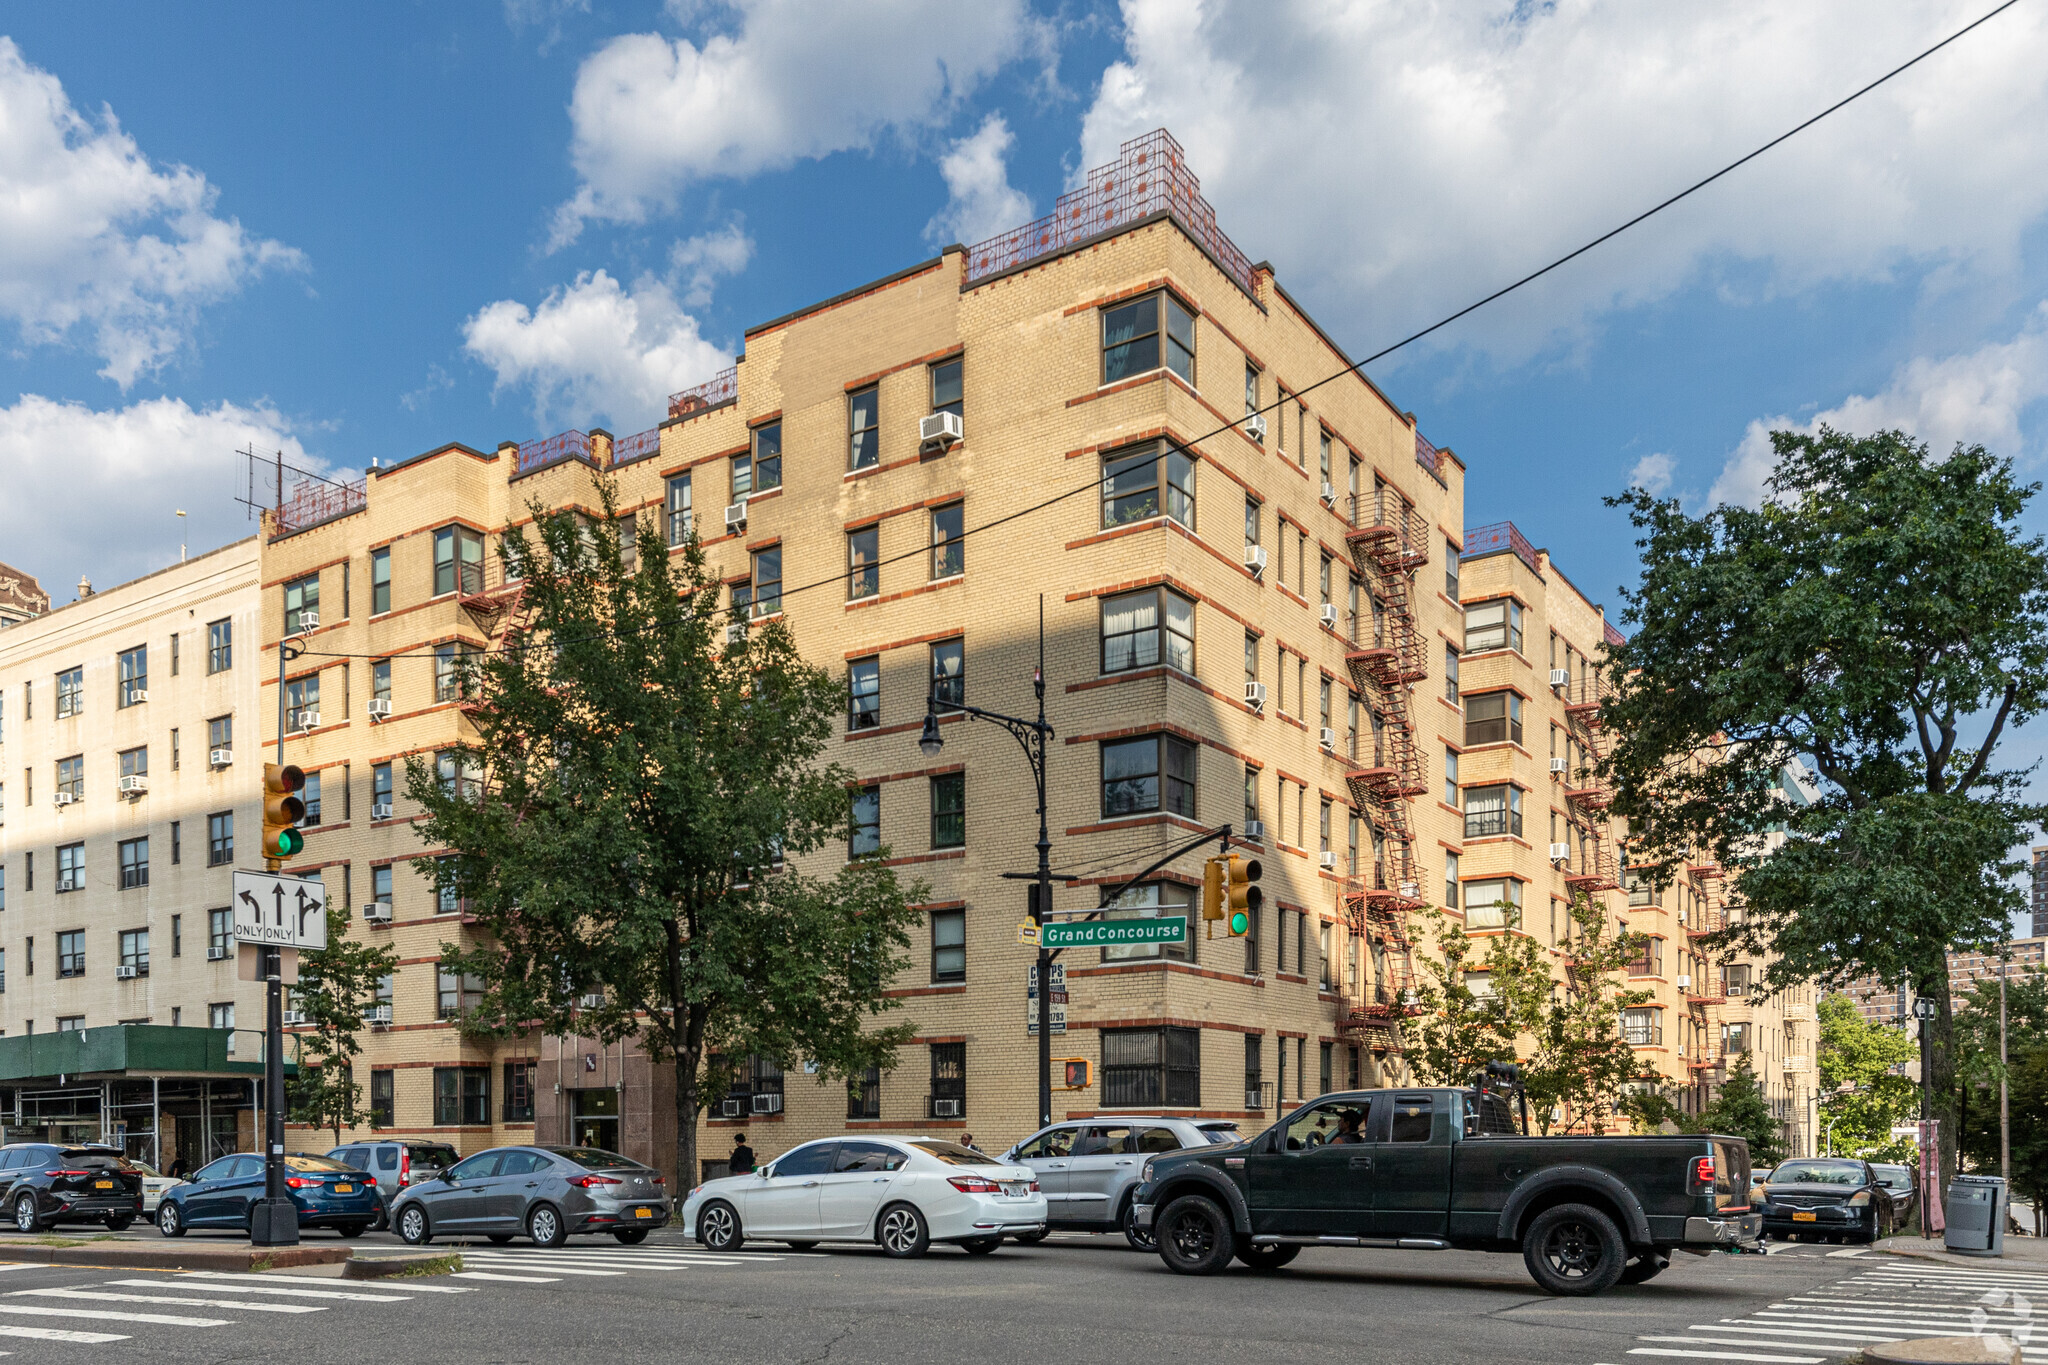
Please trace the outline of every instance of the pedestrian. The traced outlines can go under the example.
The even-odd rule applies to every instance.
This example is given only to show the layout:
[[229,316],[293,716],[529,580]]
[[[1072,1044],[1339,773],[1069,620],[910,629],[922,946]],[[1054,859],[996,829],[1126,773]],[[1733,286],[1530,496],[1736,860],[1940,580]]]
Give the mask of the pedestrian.
[[166,1173],[169,1178],[176,1179],[184,1179],[186,1172],[186,1164],[183,1157],[179,1156],[174,1159]]
[[733,1150],[728,1161],[728,1173],[733,1175],[750,1174],[756,1170],[756,1158],[753,1149],[747,1145],[746,1133],[737,1133],[735,1137]]
[[976,1144],[972,1134],[964,1134],[961,1139],[961,1145],[973,1151],[980,1152],[981,1150]]

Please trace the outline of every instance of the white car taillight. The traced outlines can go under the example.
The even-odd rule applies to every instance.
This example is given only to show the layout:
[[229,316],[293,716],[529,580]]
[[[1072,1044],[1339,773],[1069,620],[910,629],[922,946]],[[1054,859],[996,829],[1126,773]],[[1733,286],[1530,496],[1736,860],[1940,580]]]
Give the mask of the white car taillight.
[[1001,1187],[997,1183],[983,1178],[971,1177],[949,1177],[947,1182],[962,1193],[990,1194],[1001,1193]]

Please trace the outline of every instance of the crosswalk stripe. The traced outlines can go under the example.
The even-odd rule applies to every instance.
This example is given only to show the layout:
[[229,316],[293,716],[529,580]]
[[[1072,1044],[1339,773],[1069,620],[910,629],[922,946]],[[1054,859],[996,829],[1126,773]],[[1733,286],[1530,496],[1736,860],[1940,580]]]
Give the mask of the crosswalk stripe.
[[[1677,1357],[1681,1358],[1765,1362],[1775,1365],[1822,1365],[1827,1356],[1801,1356],[1720,1351],[1695,1351],[1645,1347],[1631,1349],[1628,1354],[1635,1356]],[[1674,1340],[1690,1340],[1679,1337]]]
[[546,1265],[550,1268],[561,1268],[567,1264],[608,1267],[640,1267],[677,1268],[695,1265],[740,1265],[750,1263],[744,1258],[626,1257],[585,1257],[566,1263],[552,1258],[527,1254],[483,1253],[465,1253],[465,1261],[512,1263],[535,1265]]
[[549,1283],[559,1283],[558,1279],[551,1277],[520,1276],[478,1271],[455,1272],[461,1278],[506,1282],[534,1284]]
[[1828,1258],[1859,1258],[1870,1254],[1870,1249],[1866,1247],[1854,1247],[1825,1253]]
[[[1960,1304],[1922,1305],[1906,1304],[1896,1300],[1881,1300],[1882,1306],[1875,1306],[1871,1302],[1846,1299],[1825,1300],[1801,1298],[1772,1305],[1770,1311],[1796,1311],[1821,1314],[1877,1314],[1887,1316],[1969,1318],[1972,1310]],[[1983,1311],[1994,1317],[2004,1317],[2017,1320],[2025,1316],[2009,1309],[1997,1309],[1980,1307],[1975,1311]]]
[[1867,1281],[1894,1282],[1904,1280],[1932,1282],[1969,1283],[1989,1281],[2002,1283],[2009,1282],[2037,1285],[2048,1284],[2048,1275],[2035,1272],[1998,1269],[1957,1269],[1945,1268],[1924,1270],[1882,1265],[1857,1278]]
[[105,1344],[131,1339],[125,1335],[119,1334],[37,1327],[25,1325],[0,1324],[0,1337],[58,1341],[82,1344]]
[[[621,1270],[603,1269],[580,1266],[575,1267],[551,1266],[547,1268],[551,1274],[584,1277],[618,1277],[628,1273]],[[465,1257],[465,1263],[472,1261],[486,1267],[515,1268],[520,1264],[515,1261],[477,1257]]]
[[1881,1333],[1862,1332],[1830,1327],[1797,1328],[1791,1327],[1751,1325],[1732,1321],[1711,1326],[1695,1325],[1691,1330],[1776,1336],[1813,1337],[1828,1339],[1889,1341],[1906,1339],[1898,1333]]
[[[1957,1328],[1975,1320],[1966,1314],[1943,1314],[1921,1313],[1896,1314],[1886,1310],[1868,1310],[1861,1314],[1838,1310],[1775,1311],[1761,1310],[1753,1316],[1760,1320],[1815,1321],[1837,1321],[1845,1323],[1859,1321],[1878,1321],[1890,1326]],[[2021,1320],[2010,1318],[1994,1319],[1986,1317],[1987,1324],[1995,1326],[2019,1326]]]
[[60,1288],[46,1288],[18,1291],[17,1294],[95,1302],[121,1302],[150,1303],[196,1307],[223,1308],[283,1314],[302,1314],[328,1311],[324,1305],[314,1305],[283,1303],[263,1303],[177,1296],[110,1293],[88,1289]]
[[43,1306],[0,1304],[0,1313],[97,1320],[152,1323],[176,1326],[212,1326],[229,1325],[232,1320],[110,1310],[64,1309]]
[[[400,1303],[409,1301],[409,1295],[371,1294],[334,1290],[304,1289],[233,1283],[219,1286],[221,1292],[244,1294],[284,1296],[295,1298],[314,1298],[350,1302],[385,1303]],[[112,1286],[131,1287],[161,1287],[165,1282],[160,1279],[120,1279],[104,1282]],[[180,1278],[203,1278],[197,1274]]]
[[[244,1282],[253,1281],[273,1286],[296,1284],[310,1286],[304,1289],[276,1287],[260,1291],[236,1291],[244,1292],[292,1293],[311,1296],[340,1297],[345,1292],[311,1287],[331,1285],[340,1282],[332,1278],[253,1273],[204,1271],[183,1272],[183,1278]],[[402,1296],[384,1295],[376,1296],[374,1301],[393,1301],[419,1293],[462,1294],[476,1291],[465,1287],[428,1285],[407,1279]],[[352,1298],[367,1297],[350,1291],[346,1296]]]
[[750,1253],[740,1256],[716,1253],[684,1247],[635,1249],[583,1248],[570,1247],[554,1248],[504,1246],[465,1248],[462,1255],[502,1255],[549,1259],[636,1260],[716,1257],[720,1259],[771,1262],[798,1256],[816,1258],[820,1253],[786,1253],[774,1254]]

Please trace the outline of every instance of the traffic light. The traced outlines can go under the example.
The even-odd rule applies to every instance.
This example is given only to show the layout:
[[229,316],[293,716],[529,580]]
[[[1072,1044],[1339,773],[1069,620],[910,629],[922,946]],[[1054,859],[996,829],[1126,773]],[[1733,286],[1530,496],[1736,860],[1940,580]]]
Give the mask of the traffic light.
[[264,769],[263,855],[273,863],[297,856],[305,847],[305,837],[296,826],[306,815],[304,802],[297,794],[304,786],[304,773],[298,766],[266,763]]
[[1205,860],[1202,899],[1202,918],[1206,921],[1217,921],[1224,918],[1225,881],[1226,877],[1224,859],[1216,857]]
[[1249,933],[1252,918],[1263,904],[1263,892],[1256,884],[1262,876],[1262,864],[1257,860],[1231,854],[1227,859],[1227,884],[1228,934],[1233,937],[1243,937]]

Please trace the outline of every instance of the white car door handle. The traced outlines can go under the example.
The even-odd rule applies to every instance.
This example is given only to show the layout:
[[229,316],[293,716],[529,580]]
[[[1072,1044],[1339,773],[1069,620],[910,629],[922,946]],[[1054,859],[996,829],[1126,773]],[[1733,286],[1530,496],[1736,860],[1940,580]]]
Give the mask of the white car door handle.
[[886,1183],[889,1177],[885,1176],[878,1176],[874,1178],[872,1183]]
[[1124,1159],[1120,1159],[1114,1164],[1121,1166],[1127,1166],[1133,1164],[1132,1160]]
[[802,1188],[814,1188],[819,1186],[821,1182],[814,1180],[804,1182]]
[[1064,1169],[1068,1166],[1066,1162],[1053,1162],[1049,1164],[1049,1169]]

